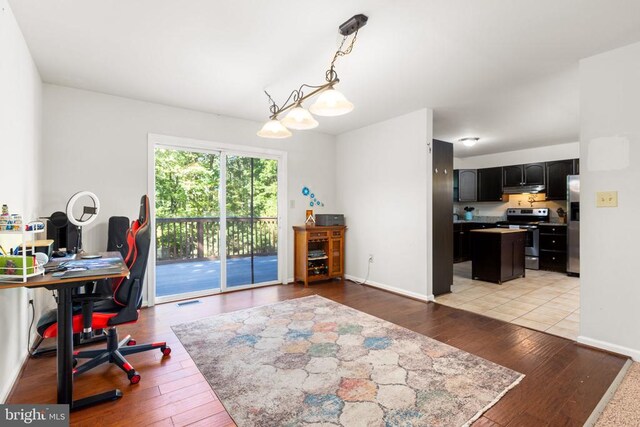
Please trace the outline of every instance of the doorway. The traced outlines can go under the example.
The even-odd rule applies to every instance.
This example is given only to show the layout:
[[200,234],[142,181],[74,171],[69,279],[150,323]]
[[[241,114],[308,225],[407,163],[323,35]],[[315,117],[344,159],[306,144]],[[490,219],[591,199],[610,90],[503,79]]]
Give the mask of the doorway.
[[150,260],[147,296],[150,304],[197,297],[233,290],[282,283],[285,269],[284,265],[286,246],[281,235],[286,221],[282,214],[286,196],[283,190],[283,156],[263,150],[238,150],[233,147],[167,137],[172,144],[158,142],[158,136],[152,140],[150,135],[150,167],[153,177],[151,194],[154,221],[153,254]]

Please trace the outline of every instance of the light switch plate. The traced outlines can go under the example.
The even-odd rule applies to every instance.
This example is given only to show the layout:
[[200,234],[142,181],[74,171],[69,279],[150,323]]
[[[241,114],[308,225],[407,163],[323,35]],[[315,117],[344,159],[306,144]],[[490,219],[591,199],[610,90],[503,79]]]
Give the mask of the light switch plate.
[[596,207],[618,207],[618,191],[605,191],[603,192],[596,192]]

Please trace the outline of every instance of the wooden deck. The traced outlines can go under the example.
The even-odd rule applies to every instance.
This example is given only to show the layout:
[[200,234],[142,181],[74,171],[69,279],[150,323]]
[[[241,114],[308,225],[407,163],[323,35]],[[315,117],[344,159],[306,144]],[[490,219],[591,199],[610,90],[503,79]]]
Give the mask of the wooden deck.
[[[510,368],[526,374],[524,380],[475,423],[481,426],[530,426],[559,425],[582,426],[624,363],[624,358],[580,346],[572,341],[461,310],[433,303],[424,303],[372,288],[347,282],[328,282],[304,288],[300,285],[274,286],[228,293],[200,299],[203,303],[181,307],[170,303],[143,310],[137,324],[120,327],[121,336],[130,332],[140,343],[166,339],[174,349],[171,357],[160,361],[160,351],[132,355],[129,360],[141,374],[142,380],[138,385],[130,386],[125,374],[114,366],[104,365],[76,378],[76,398],[117,387],[125,393],[122,400],[71,413],[72,425],[92,426],[121,425],[179,425],[230,426],[232,421],[215,395],[171,330],[169,326],[217,314],[313,294],[317,294],[408,328]],[[51,403],[55,401],[56,378],[54,356],[28,361],[7,403]]]
[[[204,259],[181,262],[165,263],[156,266],[156,296],[165,296],[220,288],[220,261]],[[231,287],[251,284],[251,257],[237,257],[227,259],[227,286]],[[278,279],[278,270],[277,255],[254,256],[254,283],[259,283],[273,281]]]

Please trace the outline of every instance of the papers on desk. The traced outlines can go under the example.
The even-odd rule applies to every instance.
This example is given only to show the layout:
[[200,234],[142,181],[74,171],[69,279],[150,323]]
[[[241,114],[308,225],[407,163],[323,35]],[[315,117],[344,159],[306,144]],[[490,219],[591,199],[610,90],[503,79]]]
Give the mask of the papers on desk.
[[125,266],[121,258],[117,257],[110,258],[88,259],[79,259],[62,263],[58,266],[61,270],[52,274],[53,277],[61,278],[84,277],[99,275],[105,275],[121,273]]

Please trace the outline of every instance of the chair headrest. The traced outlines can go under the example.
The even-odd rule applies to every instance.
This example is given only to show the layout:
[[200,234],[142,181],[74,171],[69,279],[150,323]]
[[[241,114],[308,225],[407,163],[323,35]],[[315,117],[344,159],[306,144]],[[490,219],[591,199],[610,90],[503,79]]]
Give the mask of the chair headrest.
[[142,225],[146,223],[149,217],[150,212],[149,211],[149,199],[147,195],[143,195],[140,201],[140,205],[139,218],[138,218],[140,225]]

